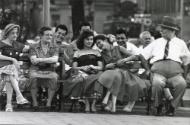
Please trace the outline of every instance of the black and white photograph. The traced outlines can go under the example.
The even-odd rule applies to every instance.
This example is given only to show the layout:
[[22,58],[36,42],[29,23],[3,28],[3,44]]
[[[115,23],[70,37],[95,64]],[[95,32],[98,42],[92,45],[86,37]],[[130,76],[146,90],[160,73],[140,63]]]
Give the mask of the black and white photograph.
[[190,125],[190,0],[0,0],[0,125],[153,125]]

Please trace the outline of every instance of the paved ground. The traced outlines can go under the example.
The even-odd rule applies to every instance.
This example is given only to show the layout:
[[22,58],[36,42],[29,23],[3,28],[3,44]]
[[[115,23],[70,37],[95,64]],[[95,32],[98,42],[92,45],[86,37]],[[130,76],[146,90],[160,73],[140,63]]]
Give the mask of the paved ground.
[[74,113],[60,113],[50,112],[44,113],[46,112],[14,112],[12,113],[0,112],[0,124],[15,124],[30,125],[28,124],[42,125],[46,124],[47,125],[153,125],[151,124],[158,125],[190,125],[190,118],[188,117],[161,117],[141,115],[111,114],[94,114]]
[[[116,114],[106,114],[101,112],[98,114],[73,113],[51,112],[31,112],[31,109],[19,109],[18,108],[16,112],[9,113],[2,111],[0,111],[0,125],[4,124],[15,125],[29,125],[33,124],[38,125],[153,125],[190,125],[190,103],[186,101],[185,103],[185,107],[181,107],[176,111],[176,115],[175,117],[157,116],[148,116],[146,115],[145,106],[135,106],[133,112],[131,113],[125,113],[121,111],[122,107],[118,107],[118,113]],[[190,100],[190,91],[187,91],[184,97],[184,100]]]

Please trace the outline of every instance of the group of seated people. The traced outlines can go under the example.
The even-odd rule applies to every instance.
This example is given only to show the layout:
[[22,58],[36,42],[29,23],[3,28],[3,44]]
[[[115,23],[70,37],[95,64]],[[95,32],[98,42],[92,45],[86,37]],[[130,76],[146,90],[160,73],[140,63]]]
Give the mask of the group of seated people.
[[[30,102],[24,98],[18,87],[19,55],[22,51],[29,51],[29,58],[31,63],[29,75],[30,83],[30,88],[32,99],[32,105],[35,110],[39,110],[39,105],[37,99],[37,95],[39,87],[43,87],[48,88],[48,96],[45,108],[50,109],[53,98],[59,87],[58,78],[61,77],[65,79],[63,85],[63,96],[71,99],[75,99],[77,98],[83,101],[85,105],[84,112],[97,112],[96,107],[97,99],[102,98],[102,104],[105,110],[114,113],[116,112],[117,99],[121,102],[127,102],[123,109],[126,112],[131,112],[136,102],[139,98],[147,96],[148,90],[152,90],[151,98],[156,109],[156,114],[159,115],[162,113],[162,97],[164,96],[169,102],[169,107],[165,114],[168,115],[173,116],[178,105],[184,93],[186,86],[186,82],[182,76],[183,70],[181,67],[182,62],[189,62],[188,57],[189,51],[184,42],[176,37],[175,33],[178,29],[174,26],[163,25],[168,21],[166,16],[160,26],[162,27],[162,38],[154,40],[148,31],[146,31],[140,34],[140,39],[145,42],[138,48],[133,44],[127,41],[127,35],[125,29],[118,29],[115,35],[96,34],[92,31],[89,23],[81,24],[79,36],[70,43],[65,42],[64,39],[68,32],[66,25],[59,25],[55,28],[55,34],[50,27],[42,27],[39,32],[40,38],[40,42],[34,45],[23,45],[16,41],[18,36],[20,27],[18,25],[12,24],[7,25],[4,30],[3,38],[0,42],[0,51],[1,49],[0,62],[1,67],[0,70],[1,77],[6,84],[7,96],[7,102],[5,111],[10,112],[14,111],[11,103],[13,90],[14,89],[16,93],[16,99],[18,104],[25,104]],[[170,52],[166,59],[161,60],[160,54],[164,55],[165,58],[165,49],[161,50],[163,48],[162,43],[166,42],[166,38],[174,41],[174,45],[176,40],[178,46],[169,46],[170,48],[174,47],[176,52],[179,52],[174,56]],[[64,62],[63,66],[65,71],[61,76],[56,73],[56,67],[60,65],[60,61]],[[167,88],[172,86],[172,92]]]

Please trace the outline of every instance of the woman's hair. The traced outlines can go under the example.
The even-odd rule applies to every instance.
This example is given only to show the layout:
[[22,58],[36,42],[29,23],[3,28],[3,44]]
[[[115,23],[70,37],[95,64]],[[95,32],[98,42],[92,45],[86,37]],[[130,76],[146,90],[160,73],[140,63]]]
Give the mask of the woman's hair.
[[[93,32],[91,31],[84,31],[79,37],[79,38],[76,43],[78,48],[79,49],[83,49],[84,47],[84,39],[88,38],[90,36],[94,36]],[[92,47],[94,44],[93,42]]]
[[99,35],[98,35],[94,37],[94,43],[96,43],[98,39],[99,40],[104,40],[102,41],[107,40],[109,44],[112,44],[108,38],[109,37],[104,36],[106,35],[101,34]]

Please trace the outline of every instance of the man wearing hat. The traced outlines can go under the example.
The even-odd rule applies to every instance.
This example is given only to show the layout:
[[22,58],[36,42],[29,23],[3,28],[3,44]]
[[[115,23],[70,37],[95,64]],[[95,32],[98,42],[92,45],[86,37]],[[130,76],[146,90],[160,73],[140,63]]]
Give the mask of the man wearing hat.
[[157,39],[151,43],[143,50],[142,54],[147,60],[150,59],[151,68],[152,76],[152,97],[154,100],[154,105],[157,110],[157,115],[161,115],[162,111],[163,104],[162,103],[162,97],[164,97],[163,90],[167,87],[172,88],[172,98],[170,98],[169,103],[170,101],[169,107],[166,112],[165,114],[169,116],[173,116],[178,105],[184,93],[186,87],[186,83],[184,78],[183,77],[183,72],[184,72],[182,67],[185,62],[181,59],[181,55],[188,54],[190,53],[184,41],[176,37],[176,34],[179,30],[179,25],[178,27],[177,22],[174,18],[166,16],[163,19],[161,25],[160,23],[161,29],[161,33],[162,37],[158,39]]

